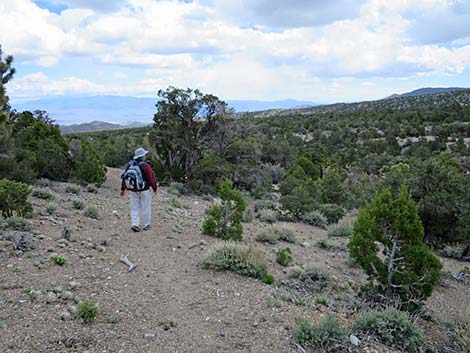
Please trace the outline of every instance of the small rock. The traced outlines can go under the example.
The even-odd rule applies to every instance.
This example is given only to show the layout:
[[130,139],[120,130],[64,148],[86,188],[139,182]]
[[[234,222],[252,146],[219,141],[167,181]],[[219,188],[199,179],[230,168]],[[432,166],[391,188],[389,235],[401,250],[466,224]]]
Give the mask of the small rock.
[[6,300],[2,299],[0,299],[0,305],[2,305],[6,304]]
[[57,301],[57,297],[55,293],[51,292],[48,292],[46,299],[47,304],[48,303],[52,303],[56,301]]
[[422,312],[421,317],[422,319],[426,321],[430,321],[433,319],[432,312],[430,310],[426,310],[426,309]]
[[63,291],[61,294],[61,298],[64,300],[70,300],[74,298],[72,297],[74,297],[72,292],[68,291]]
[[53,291],[53,292],[58,293],[62,293],[64,290],[65,289],[61,286],[58,286],[54,288]]
[[225,332],[223,331],[219,331],[218,333],[219,337],[225,337]]
[[145,333],[144,336],[144,338],[148,339],[153,338],[155,338],[155,334],[149,333]]
[[351,334],[349,338],[350,342],[353,346],[358,346],[360,342],[358,338],[354,335]]
[[310,248],[311,246],[312,245],[308,242],[303,242],[302,245],[304,248]]
[[69,311],[65,310],[64,310],[59,313],[59,318],[64,321],[67,321],[71,319],[72,317],[71,313]]
[[47,252],[54,252],[54,248],[49,247],[48,249],[47,247]]
[[106,252],[106,247],[103,246],[99,246],[98,249],[100,252]]
[[207,244],[207,242],[203,240],[202,240],[198,243],[202,246],[203,246]]
[[44,235],[40,234],[37,236],[39,240],[42,240],[46,237]]
[[78,308],[76,306],[72,305],[70,305],[70,307],[69,305],[67,309],[70,313],[70,314],[75,316],[78,312]]
[[79,282],[75,281],[70,281],[68,284],[69,289],[73,290],[79,287],[80,287],[81,284]]
[[253,324],[253,328],[254,326],[255,328],[258,327],[259,323],[255,321]]

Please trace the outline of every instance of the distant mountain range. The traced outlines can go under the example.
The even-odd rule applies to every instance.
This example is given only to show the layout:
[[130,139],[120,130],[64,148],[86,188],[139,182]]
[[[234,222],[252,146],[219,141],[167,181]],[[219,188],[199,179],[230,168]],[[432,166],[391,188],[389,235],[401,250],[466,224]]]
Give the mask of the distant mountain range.
[[76,124],[70,125],[59,125],[61,131],[65,134],[76,133],[97,131],[117,129],[131,128],[135,128],[140,127],[149,126],[150,124],[139,122],[132,122],[124,125],[118,124],[109,123],[101,121],[93,121],[89,123]]
[[[56,97],[31,101],[19,104],[12,104],[13,107],[19,111],[25,111],[44,110],[48,112],[49,116],[61,125],[79,124],[91,121],[106,121],[115,124],[127,124],[130,122],[136,122],[151,123],[156,110],[155,104],[158,101],[154,98],[143,98],[124,96],[93,96],[87,97],[66,96],[62,97]],[[298,108],[317,105],[311,102],[288,99],[287,100],[271,101],[245,100],[232,100],[226,102],[229,106],[239,112],[257,111],[271,109],[283,109]]]
[[446,87],[448,88],[442,87],[444,88],[438,87],[424,87],[426,88],[421,88],[414,90],[413,91],[400,94],[393,94],[390,96],[386,97],[386,99],[392,98],[407,97],[419,96],[431,94],[441,93],[445,93],[464,90],[468,89],[470,88],[454,87]]
[[[47,111],[50,117],[58,123],[64,133],[82,132],[135,127],[139,127],[151,124],[156,110],[156,98],[143,98],[124,96],[95,96],[87,97],[65,96],[37,100],[19,104],[13,104],[13,108],[22,111],[28,110],[33,111],[38,109]],[[351,103],[338,103],[326,105],[318,105],[312,102],[295,100],[291,99],[274,101],[242,100],[233,100],[227,101],[228,105],[236,110],[240,116],[244,115],[260,117],[264,116],[302,114],[317,114],[341,111],[374,110],[383,109],[401,109],[443,106],[453,104],[470,105],[470,88],[454,87],[446,88],[422,88],[402,94],[395,94],[380,100]]]
[[438,93],[418,95],[402,96],[372,101],[367,101],[352,103],[338,103],[298,109],[287,109],[281,110],[277,109],[250,113],[246,113],[247,116],[254,117],[287,116],[299,115],[326,114],[324,113],[346,112],[372,110],[381,110],[388,109],[392,110],[413,109],[422,109],[436,107],[444,107],[453,105],[470,106],[470,88],[466,89],[454,90],[442,93]]

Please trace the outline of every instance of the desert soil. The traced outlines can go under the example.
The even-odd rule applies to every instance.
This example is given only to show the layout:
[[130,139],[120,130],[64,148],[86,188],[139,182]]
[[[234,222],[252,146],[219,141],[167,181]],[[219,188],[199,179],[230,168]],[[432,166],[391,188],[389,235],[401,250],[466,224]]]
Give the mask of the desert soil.
[[[244,242],[263,248],[269,264],[269,271],[276,279],[276,284],[270,285],[226,271],[218,272],[201,269],[200,264],[212,245],[221,241],[201,234],[201,226],[205,210],[211,203],[208,199],[192,196],[180,196],[175,206],[174,198],[164,187],[152,199],[153,222],[150,231],[134,233],[130,230],[128,197],[119,198],[120,170],[109,168],[106,182],[95,195],[83,189],[78,195],[66,194],[67,183],[51,182],[48,188],[55,197],[57,208],[54,215],[46,214],[47,201],[33,197],[34,250],[16,257],[9,241],[0,241],[0,352],[125,352],[301,352],[301,348],[294,345],[292,334],[297,317],[317,322],[331,312],[347,325],[357,314],[349,303],[353,301],[357,290],[366,280],[361,270],[351,266],[346,249],[347,239],[327,239],[334,249],[324,249],[315,244],[326,237],[326,230],[300,224],[285,224],[294,230],[300,244],[308,242],[307,246],[280,243],[269,245],[257,243],[253,236],[270,225],[257,221],[244,224]],[[299,305],[273,298],[273,294],[283,292],[282,282],[290,271],[275,262],[275,250],[290,246],[297,266],[313,265],[333,277],[333,285],[327,294],[328,304]],[[435,322],[470,318],[470,287],[446,276],[426,305],[434,320],[421,322],[429,347],[438,347],[445,339],[445,334]],[[86,324],[71,315],[83,299],[92,300],[99,305],[100,315],[94,323]],[[73,200],[82,200],[87,207],[95,207],[100,215],[98,220],[86,217],[83,211],[72,208]],[[371,352],[392,352],[377,344],[363,341],[356,351]],[[466,264],[442,258],[447,272],[458,273]],[[124,254],[139,266],[131,272],[118,259]],[[71,241],[60,240],[64,224],[72,230]],[[59,267],[50,260],[55,254],[66,259],[65,265]],[[35,300],[28,294],[32,289],[38,294]],[[304,346],[307,352],[316,350]]]

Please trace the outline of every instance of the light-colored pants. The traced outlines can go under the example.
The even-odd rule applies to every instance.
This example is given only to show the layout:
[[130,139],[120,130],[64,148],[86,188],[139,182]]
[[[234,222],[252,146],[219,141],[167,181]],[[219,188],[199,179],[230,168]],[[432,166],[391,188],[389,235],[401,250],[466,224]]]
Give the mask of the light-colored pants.
[[130,211],[131,216],[131,220],[132,226],[140,227],[140,214],[142,214],[142,221],[143,227],[149,226],[151,221],[151,193],[150,189],[145,191],[135,192],[131,191],[130,193],[131,213]]

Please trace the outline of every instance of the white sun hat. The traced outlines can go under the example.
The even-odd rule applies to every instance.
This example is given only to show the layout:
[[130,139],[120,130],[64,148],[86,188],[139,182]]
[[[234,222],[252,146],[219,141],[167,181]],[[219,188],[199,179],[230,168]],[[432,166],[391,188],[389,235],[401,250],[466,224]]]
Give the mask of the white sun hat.
[[135,154],[133,158],[136,159],[143,157],[149,153],[149,151],[148,151],[143,148],[139,148],[135,150]]

